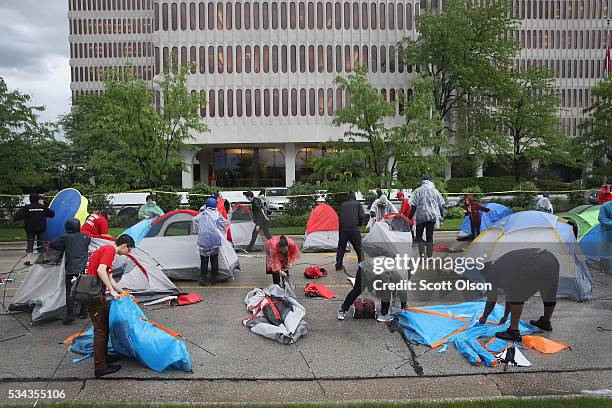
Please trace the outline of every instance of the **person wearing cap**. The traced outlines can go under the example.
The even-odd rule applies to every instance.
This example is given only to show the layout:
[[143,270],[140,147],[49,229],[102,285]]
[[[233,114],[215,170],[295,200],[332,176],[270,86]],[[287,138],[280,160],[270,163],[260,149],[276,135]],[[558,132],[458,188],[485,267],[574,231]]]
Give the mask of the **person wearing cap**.
[[[193,220],[193,231],[198,234],[197,244],[199,249],[201,264],[199,286],[214,285],[218,272],[218,261],[219,249],[221,246],[221,234],[225,234],[228,226],[227,220],[224,219],[217,209],[217,203],[216,199],[211,197],[207,199],[204,206],[201,211]],[[211,268],[209,277],[208,271],[209,261]]]
[[243,193],[243,194],[251,204],[251,212],[255,226],[252,233],[251,240],[249,244],[246,249],[247,253],[251,251],[256,241],[258,233],[261,231],[268,240],[272,238],[272,236],[269,231],[269,220],[265,213],[263,202],[260,198],[254,196],[254,193],[251,191],[247,191]]
[[538,201],[536,205],[536,210],[542,212],[553,213],[553,208],[552,204],[549,199],[549,194],[548,192],[544,192],[541,197]]
[[30,204],[23,207],[15,214],[14,221],[24,220],[24,227],[26,234],[27,245],[26,248],[26,256],[23,264],[30,267],[34,250],[34,243],[36,239],[36,247],[39,248],[43,245],[43,236],[47,226],[47,218],[53,218],[55,214],[53,210],[49,209],[43,201],[43,196],[36,193],[29,195]]
[[[413,192],[410,203],[412,207],[408,218],[415,217],[416,229],[416,241],[418,244],[420,256],[432,257],[433,253],[433,242],[434,228],[437,221],[443,221],[443,210],[445,203],[441,195],[428,175],[421,176],[421,185]],[[427,237],[423,241],[423,233]]]
[[411,232],[413,243],[415,239],[414,226],[413,228],[414,222],[414,218],[409,218],[411,207],[410,200],[406,197],[402,191],[399,191],[396,195],[396,199],[401,200],[401,207],[399,213],[407,218],[409,222],[410,234]]
[[467,195],[465,198],[466,205],[465,210],[465,215],[469,217],[470,222],[471,234],[471,240],[474,240],[480,233],[481,223],[482,219],[481,215],[481,211],[489,213],[490,209],[482,205],[477,201],[470,195]]

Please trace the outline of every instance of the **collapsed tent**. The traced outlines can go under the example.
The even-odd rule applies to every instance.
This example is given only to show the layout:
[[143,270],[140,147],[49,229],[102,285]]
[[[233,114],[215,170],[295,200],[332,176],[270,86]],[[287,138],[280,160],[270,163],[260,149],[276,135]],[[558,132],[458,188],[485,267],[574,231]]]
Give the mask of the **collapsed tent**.
[[[243,250],[247,248],[251,240],[253,231],[255,227],[255,224],[252,219],[250,209],[247,205],[241,204],[236,204],[232,206],[230,231],[234,248]],[[263,251],[263,242],[258,234],[255,243],[251,251]]]
[[599,224],[598,218],[600,206],[583,205],[575,208],[568,212],[556,214],[557,216],[565,220],[576,228],[576,235],[579,243],[582,237],[594,227]]
[[[484,311],[485,302],[467,302],[459,304],[441,305],[422,307],[409,307],[395,314],[396,322],[402,330],[402,335],[407,342],[429,346],[434,349],[444,344],[454,344],[458,352],[474,365],[496,366],[496,359],[491,350],[482,345],[477,338],[494,338],[497,332],[505,331],[509,326],[509,321],[502,325],[497,325],[504,313],[504,306],[496,305],[485,324],[480,324],[478,320]],[[522,321],[518,324],[521,335],[531,334],[538,332],[538,328]]]
[[[191,371],[192,365],[191,358],[183,341],[178,334],[158,324],[148,320],[131,296],[127,295],[115,300],[110,301],[109,327],[109,341],[108,348],[109,354],[118,354],[135,359],[156,372],[162,372],[169,368],[185,371]],[[93,327],[84,334],[75,338],[72,343],[71,350],[76,353],[88,356],[93,355]]]
[[405,216],[398,214],[390,214],[382,221],[378,221],[373,224],[369,233],[363,238],[362,243],[363,249],[366,254],[371,257],[382,256],[394,257],[397,255],[412,255],[412,235],[410,232],[410,226],[409,221]]
[[[198,280],[200,276],[200,257],[197,242],[198,236],[193,231],[193,219],[198,213],[197,211],[182,209],[167,213],[153,220],[144,220],[124,232],[132,236],[137,235],[140,239],[135,249],[146,253],[160,265],[168,277],[172,279]],[[234,250],[224,234],[220,234],[221,238],[221,247],[219,251],[219,272],[218,279],[222,280],[233,278],[235,272],[239,267],[239,260]]]
[[[529,248],[545,249],[555,255],[560,267],[557,297],[568,297],[578,301],[591,299],[592,276],[587,264],[583,253],[576,241],[572,227],[555,215],[538,211],[525,211],[510,215],[500,220],[484,231],[472,242],[461,256],[466,259],[483,259],[487,261],[494,261],[503,255],[514,250]],[[465,264],[455,269],[455,273],[476,282],[485,282],[480,269],[472,263],[472,268]]]
[[[489,208],[489,212],[481,211],[481,225],[480,230],[482,231],[488,228],[499,220],[513,213],[512,209],[503,205],[496,203],[486,203],[482,206]],[[457,240],[461,240],[468,239],[471,235],[471,231],[470,220],[468,216],[465,216],[460,228],[457,238]]]
[[[38,322],[62,318],[65,313],[66,297],[64,260],[63,253],[49,248],[48,250],[40,254],[23,281],[9,306],[10,311],[32,312],[31,322]],[[120,285],[125,289],[131,290],[133,295],[140,301],[150,301],[170,296],[177,296],[181,291],[166,277],[155,261],[142,252],[135,251],[127,256],[116,255],[113,265],[113,275]],[[91,253],[101,246],[113,242],[106,238],[93,238],[88,251]]]
[[295,298],[291,291],[283,288],[277,285],[271,285],[264,289],[256,288],[250,291],[246,296],[244,301],[251,316],[244,319],[242,323],[254,333],[280,342],[285,344],[295,343],[299,338],[307,333],[308,329],[308,325],[305,319],[305,309]]
[[339,218],[333,207],[327,204],[320,204],[313,209],[306,225],[305,238],[302,247],[302,252],[321,252],[334,251],[337,249],[339,237]]
[[55,212],[54,217],[47,219],[47,227],[44,236],[44,241],[49,242],[62,235],[65,234],[65,223],[70,218],[75,218],[79,220],[81,225],[83,225],[88,215],[87,210],[88,204],[88,200],[80,194],[78,190],[72,188],[68,188],[58,192],[51,202],[49,208]]

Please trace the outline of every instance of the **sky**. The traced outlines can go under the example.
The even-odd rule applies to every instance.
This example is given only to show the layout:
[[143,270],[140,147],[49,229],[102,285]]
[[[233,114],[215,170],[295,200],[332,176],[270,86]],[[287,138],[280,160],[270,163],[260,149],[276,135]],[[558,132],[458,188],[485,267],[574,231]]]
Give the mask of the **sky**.
[[70,108],[70,77],[67,8],[68,0],[0,0],[0,77],[4,78],[9,90],[17,89],[32,96],[32,105],[45,105],[46,110],[40,114],[41,121],[55,121],[58,115],[68,112]]

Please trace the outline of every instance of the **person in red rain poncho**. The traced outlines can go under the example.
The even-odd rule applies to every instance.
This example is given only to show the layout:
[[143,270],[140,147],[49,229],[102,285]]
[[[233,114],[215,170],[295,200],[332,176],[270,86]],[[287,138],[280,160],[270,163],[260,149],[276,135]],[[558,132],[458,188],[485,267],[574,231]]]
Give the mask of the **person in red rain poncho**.
[[[217,209],[221,215],[224,219],[229,220],[228,214],[230,211],[231,206],[228,200],[222,197],[218,191],[211,193],[212,198],[216,199],[217,203]],[[230,227],[227,230],[227,241],[232,242]]]
[[612,194],[610,186],[612,185],[608,184],[603,184],[601,188],[598,195],[598,199],[597,204],[601,205],[605,204],[607,201],[611,201],[612,199]]
[[413,226],[415,221],[413,216],[412,218],[408,218],[411,210],[411,207],[409,198],[405,197],[404,193],[401,191],[396,194],[396,199],[401,200],[401,208],[399,212],[400,214],[405,216],[409,221],[409,226],[413,241],[415,240],[414,231]]
[[481,205],[480,203],[473,199],[473,196],[467,195],[465,199],[466,201],[465,215],[469,217],[470,221],[471,233],[471,240],[473,240],[480,234],[481,218],[481,211],[488,212],[490,211],[490,209]]
[[292,266],[293,262],[300,258],[300,251],[295,241],[282,235],[273,237],[265,242],[264,246],[266,255],[266,274],[272,274],[274,284],[280,285],[282,278],[288,276],[288,271]]

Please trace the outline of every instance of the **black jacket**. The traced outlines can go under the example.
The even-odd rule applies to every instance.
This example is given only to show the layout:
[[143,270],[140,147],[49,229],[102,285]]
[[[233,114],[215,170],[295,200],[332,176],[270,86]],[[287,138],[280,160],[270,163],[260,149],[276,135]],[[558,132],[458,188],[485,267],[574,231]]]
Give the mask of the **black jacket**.
[[365,219],[365,213],[362,204],[357,201],[352,195],[348,200],[342,203],[339,208],[339,227],[340,231],[358,231]]
[[45,231],[47,226],[46,218],[53,218],[55,214],[54,211],[50,210],[46,205],[42,205],[37,202],[29,204],[22,208],[15,214],[14,219],[15,221],[24,220],[25,231],[40,233]]
[[49,246],[54,249],[60,251],[64,251],[65,257],[65,275],[77,275],[84,272],[88,261],[88,250],[91,239],[85,234],[80,232],[80,223],[76,218],[71,218],[66,221],[65,228],[67,233],[57,238],[51,242]]
[[254,197],[251,203],[253,220],[256,225],[261,225],[268,221],[268,219],[265,213],[263,202],[260,198]]

